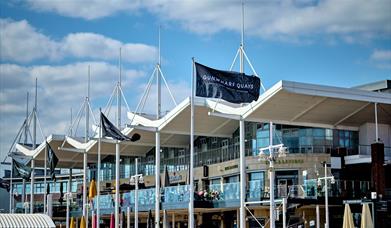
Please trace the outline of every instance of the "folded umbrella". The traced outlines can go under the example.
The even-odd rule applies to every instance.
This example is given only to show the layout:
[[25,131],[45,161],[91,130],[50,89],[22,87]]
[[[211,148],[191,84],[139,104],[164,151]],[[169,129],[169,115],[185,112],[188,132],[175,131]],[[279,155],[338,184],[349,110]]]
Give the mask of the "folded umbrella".
[[86,222],[84,216],[81,217],[80,226],[78,227],[82,228],[86,228]]
[[76,228],[75,223],[75,221],[73,217],[72,216],[70,223],[70,228]]
[[343,219],[343,228],[354,228],[353,216],[352,215],[349,204],[345,204],[345,207]]
[[110,228],[115,228],[115,219],[114,214],[111,214],[110,219]]
[[362,208],[361,223],[361,228],[374,228],[374,227],[370,211],[368,203],[364,203]]
[[94,179],[90,182],[89,191],[89,196],[88,196],[91,201],[97,194],[96,184]]

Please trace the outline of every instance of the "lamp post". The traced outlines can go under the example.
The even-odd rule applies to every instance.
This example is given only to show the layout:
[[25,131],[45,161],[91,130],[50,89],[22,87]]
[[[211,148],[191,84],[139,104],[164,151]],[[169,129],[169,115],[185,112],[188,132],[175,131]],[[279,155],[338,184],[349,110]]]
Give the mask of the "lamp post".
[[329,228],[329,217],[328,200],[328,180],[330,180],[331,184],[333,184],[335,183],[335,179],[334,176],[327,176],[327,164],[328,163],[324,162],[325,174],[325,176],[321,178],[318,178],[318,185],[321,185],[322,180],[326,181],[325,182],[325,215],[326,217],[325,228]]
[[[285,157],[287,152],[287,148],[283,144],[273,145],[273,124],[271,121],[269,125],[270,134],[270,138],[269,140],[270,142],[268,147],[261,148],[259,149],[260,153],[259,154],[260,160],[261,160],[269,161],[269,172],[270,182],[269,180],[270,186],[270,218],[269,227],[271,228],[275,228],[275,214],[274,210],[275,206],[274,197],[274,163],[278,157]],[[265,151],[269,151],[269,154],[266,154]],[[277,153],[273,153],[276,149]]]
[[135,216],[134,223],[135,223],[134,227],[137,228],[138,228],[138,184],[141,183],[141,184],[144,183],[143,175],[142,174],[138,174],[138,160],[136,157],[135,162],[135,175],[131,176],[130,183],[131,185],[135,185]]

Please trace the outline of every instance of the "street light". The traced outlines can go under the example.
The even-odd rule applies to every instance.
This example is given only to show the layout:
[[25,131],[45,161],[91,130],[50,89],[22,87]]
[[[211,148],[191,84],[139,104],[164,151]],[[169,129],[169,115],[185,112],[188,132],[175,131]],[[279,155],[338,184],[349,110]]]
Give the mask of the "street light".
[[[284,147],[284,144],[272,145],[273,144],[272,135],[272,123],[270,123],[270,144],[268,147],[260,148],[259,158],[260,160],[269,161],[270,179],[270,220],[269,225],[270,223],[270,228],[275,228],[274,207],[274,163],[277,159],[278,158],[282,157],[286,157],[287,151],[287,147]],[[266,154],[265,151],[269,151],[269,154]]]
[[134,227],[137,228],[138,228],[138,183],[143,184],[144,182],[143,174],[138,174],[138,160],[136,157],[135,162],[135,175],[131,176],[130,180],[130,184],[133,185],[135,185],[135,218],[134,223],[135,223]]
[[333,184],[335,183],[335,179],[334,176],[327,176],[327,164],[328,163],[324,162],[325,176],[321,178],[318,178],[318,185],[321,185],[323,179],[325,182],[325,209],[326,219],[325,228],[329,228],[329,217],[328,200],[328,180],[330,180],[331,184]]

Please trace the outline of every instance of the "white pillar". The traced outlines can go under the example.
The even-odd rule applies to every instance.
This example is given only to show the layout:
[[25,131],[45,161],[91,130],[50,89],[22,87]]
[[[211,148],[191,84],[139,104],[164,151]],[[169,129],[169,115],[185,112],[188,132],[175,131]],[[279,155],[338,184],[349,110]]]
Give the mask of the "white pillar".
[[326,177],[327,177],[327,163],[326,161],[324,165],[325,171],[325,207],[326,219],[325,228],[329,228],[329,216],[328,199],[328,181]]
[[[99,123],[100,129],[99,127],[98,138],[98,145],[97,164],[97,181],[96,179],[97,187],[97,196],[95,197],[96,203],[96,215],[97,219],[96,224],[96,228],[99,228],[100,226],[100,189],[101,171],[101,143],[102,131],[101,120]],[[101,107],[100,110],[99,114],[101,115]]]
[[379,137],[378,134],[378,122],[377,107],[377,103],[375,103],[375,135],[376,139],[375,137],[375,142],[378,142]]
[[11,163],[10,180],[10,187],[9,198],[10,196],[9,203],[9,213],[13,213],[13,159],[11,159]]
[[70,226],[70,198],[72,182],[72,169],[70,169],[69,172],[69,176],[67,189],[66,206],[66,228],[69,228]]
[[166,210],[163,210],[163,228],[167,228],[167,214]]
[[285,197],[283,197],[282,201],[283,199],[283,228],[286,228],[286,220],[287,204],[287,198]]
[[242,119],[239,121],[240,125],[239,127],[240,131],[240,224],[239,228],[245,228],[246,226],[245,215],[246,213],[245,208],[246,188],[246,171],[245,152],[244,131],[245,131],[244,120]]
[[158,228],[159,228],[160,224],[160,178],[160,132],[158,131],[157,130],[155,134],[156,138],[155,159],[156,164],[155,162],[155,227]]
[[316,205],[316,227],[319,228],[320,228],[320,212],[319,205]]
[[270,168],[269,175],[270,179],[269,183],[270,191],[270,228],[275,228],[275,215],[274,210],[275,206],[274,197],[274,178],[275,180],[274,173],[274,167],[273,148],[272,149],[273,141],[273,124],[274,123],[270,122],[269,127],[269,136],[270,144],[269,142],[270,147],[269,152],[270,153],[269,160],[269,170]]
[[83,156],[83,200],[82,198],[83,205],[82,209],[83,211],[83,215],[85,219],[86,217],[86,213],[87,193],[87,153],[88,152],[84,151]]
[[44,212],[42,213],[46,214],[47,212],[47,192],[45,188],[46,188],[47,184],[47,146],[45,143],[45,152],[44,169],[44,200],[43,198],[44,204]]
[[120,199],[119,195],[120,175],[120,145],[118,140],[116,143],[116,164],[115,171],[116,175],[115,182],[115,227],[118,228],[119,226],[119,208],[120,204],[119,203]]
[[[138,175],[138,160],[136,157],[135,162],[135,209],[134,226],[136,228],[138,228],[138,184],[139,180]],[[129,213],[130,215],[130,212]]]
[[31,161],[31,176],[30,197],[30,213],[34,213],[34,184],[35,172],[34,174],[35,170],[34,171],[35,167],[35,161],[33,158]]
[[195,66],[194,57],[193,60],[192,80],[191,99],[191,106],[190,137],[190,168],[189,166],[190,171],[190,175],[189,180],[190,180],[189,187],[189,192],[190,196],[189,203],[189,223],[188,227],[190,228],[194,228],[194,166],[194,115],[194,91],[195,83],[194,85],[195,71]]
[[[26,206],[25,208],[26,196],[26,181],[24,178],[22,181],[22,203],[24,211],[24,213],[28,213]],[[45,187],[46,189],[46,186]]]

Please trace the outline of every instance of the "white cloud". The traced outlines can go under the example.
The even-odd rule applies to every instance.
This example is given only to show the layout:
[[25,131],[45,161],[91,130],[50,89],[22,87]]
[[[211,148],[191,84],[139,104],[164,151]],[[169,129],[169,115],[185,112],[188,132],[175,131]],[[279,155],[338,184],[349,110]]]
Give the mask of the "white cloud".
[[[340,36],[341,40],[351,42],[353,36],[355,42],[361,42],[361,40],[380,36],[387,37],[391,34],[391,5],[389,0],[376,0],[372,1],[362,0],[279,0],[275,1],[245,1],[245,29],[247,34],[268,39],[279,39],[289,41],[300,41],[315,35]],[[177,22],[184,28],[192,32],[203,35],[216,33],[224,30],[240,32],[241,28],[241,10],[240,1],[230,1],[166,0],[132,1],[132,3],[120,1],[109,2],[105,1],[83,1],[82,8],[79,1],[70,1],[66,3],[62,1],[30,1],[30,5],[33,9],[54,12],[67,16],[91,19],[109,16],[121,12],[129,12],[136,13],[141,10],[146,10],[158,16],[162,21],[171,22]],[[83,9],[88,9],[91,13],[82,13]]]
[[[80,62],[72,64],[59,66],[42,65],[38,66],[22,66],[14,64],[0,64],[1,75],[0,92],[0,149],[1,153],[8,151],[10,144],[15,136],[25,117],[26,97],[26,91],[33,91],[35,77],[38,77],[38,108],[40,121],[45,135],[48,135],[52,133],[65,134],[70,121],[70,108],[73,108],[74,116],[79,109],[86,95],[88,64],[91,68],[91,101],[93,105],[105,105],[116,84],[118,73],[118,66],[113,65],[103,62]],[[146,74],[142,71],[129,69],[123,69],[123,86],[125,90],[133,85]],[[35,94],[30,94],[30,111],[32,105],[33,95]],[[130,96],[137,96],[134,91],[130,91]],[[39,132],[40,141],[42,140]]]
[[[391,5],[388,0],[383,0],[369,1],[363,0],[359,1],[355,0],[328,0],[326,1],[250,1],[246,2],[245,17],[246,33],[265,38],[289,38],[297,36],[304,36],[322,34],[331,35],[329,34],[343,35],[351,33],[356,33],[365,36],[369,33],[374,34],[391,34],[391,14],[389,13],[391,9]],[[175,4],[168,0],[164,2],[160,1],[150,1],[146,2],[147,8],[153,12],[157,13],[161,18],[178,21],[186,28],[191,31],[202,34],[218,32],[222,30],[227,30],[240,32],[241,26],[241,11],[240,2],[234,1],[175,1]]]
[[119,54],[119,50],[121,47],[122,58],[124,61],[136,63],[139,62],[151,62],[156,59],[157,54],[156,52],[156,48],[148,45],[142,44],[129,44],[131,43],[124,44],[117,40],[111,39],[104,36],[98,34],[88,33],[76,33],[70,34],[64,38],[63,47],[65,52],[69,53],[69,55],[81,58],[85,58],[88,57],[96,59],[102,59],[107,60],[114,59],[118,59]]
[[2,60],[6,59],[15,60],[21,62],[28,62],[37,59],[48,58],[52,60],[59,58],[59,45],[48,37],[40,33],[25,20],[19,21],[15,21],[8,19],[0,19],[0,30],[1,28],[0,37],[0,56]]
[[391,61],[391,50],[374,50],[373,53],[372,53],[370,58],[373,60],[382,61]]
[[377,49],[373,51],[370,57],[370,61],[378,68],[383,69],[391,69],[391,50],[381,50]]
[[0,54],[1,60],[8,60],[20,62],[29,62],[36,60],[47,58],[52,61],[62,59],[66,57],[73,57],[85,59],[102,60],[114,60],[118,59],[120,46],[122,50],[123,61],[134,63],[151,62],[155,60],[157,55],[157,50],[155,47],[139,43],[124,43],[99,34],[91,33],[73,33],[69,34],[61,40],[57,41],[41,33],[35,28],[30,25],[26,20],[19,21],[15,21],[8,19],[0,19],[0,27],[2,32],[0,34]]
[[120,11],[129,11],[135,9],[138,5],[138,1],[118,0],[113,1],[95,0],[85,0],[81,1],[77,0],[57,1],[47,0],[28,0],[27,3],[32,9],[39,11],[45,11],[54,12],[64,16],[82,18],[89,20],[100,18],[112,15]]

